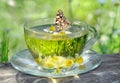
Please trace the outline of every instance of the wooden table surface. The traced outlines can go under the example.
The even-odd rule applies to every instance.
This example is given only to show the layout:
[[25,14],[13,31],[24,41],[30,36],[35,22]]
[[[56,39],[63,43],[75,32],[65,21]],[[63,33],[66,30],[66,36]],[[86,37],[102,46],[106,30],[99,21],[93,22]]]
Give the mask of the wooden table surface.
[[52,79],[39,77],[34,76],[23,73],[16,70],[9,64],[0,64],[0,83],[52,83],[52,82],[56,83],[56,81],[60,83],[120,83],[120,54],[114,54],[112,55],[103,55],[103,61],[101,65],[97,68],[96,69],[91,71],[84,74],[79,75],[75,77],[69,77],[57,79]]

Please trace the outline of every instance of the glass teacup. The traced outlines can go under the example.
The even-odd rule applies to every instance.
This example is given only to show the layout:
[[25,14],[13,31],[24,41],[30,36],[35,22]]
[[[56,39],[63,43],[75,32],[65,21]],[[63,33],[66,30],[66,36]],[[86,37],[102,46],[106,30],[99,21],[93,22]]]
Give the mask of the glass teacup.
[[59,74],[63,72],[70,71],[76,68],[80,65],[84,63],[84,60],[81,55],[89,49],[91,48],[91,47],[94,43],[96,39],[97,33],[95,28],[79,20],[73,19],[70,20],[71,22],[72,23],[70,28],[66,31],[61,32],[58,34],[53,32],[52,30],[55,29],[52,27],[56,25],[54,23],[55,19],[54,18],[50,18],[48,19],[44,19],[28,21],[25,24],[24,31],[26,43],[28,47],[28,48],[32,55],[35,61],[39,66],[39,69],[43,71],[44,72],[50,72],[57,73]]

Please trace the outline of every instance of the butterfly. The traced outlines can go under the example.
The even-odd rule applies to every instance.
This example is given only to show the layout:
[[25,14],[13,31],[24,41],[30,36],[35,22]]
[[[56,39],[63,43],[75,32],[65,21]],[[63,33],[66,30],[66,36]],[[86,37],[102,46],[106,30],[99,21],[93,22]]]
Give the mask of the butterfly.
[[56,29],[58,32],[61,31],[68,29],[70,27],[71,23],[64,15],[62,10],[60,9],[59,8],[57,15],[56,14],[55,26],[56,24]]

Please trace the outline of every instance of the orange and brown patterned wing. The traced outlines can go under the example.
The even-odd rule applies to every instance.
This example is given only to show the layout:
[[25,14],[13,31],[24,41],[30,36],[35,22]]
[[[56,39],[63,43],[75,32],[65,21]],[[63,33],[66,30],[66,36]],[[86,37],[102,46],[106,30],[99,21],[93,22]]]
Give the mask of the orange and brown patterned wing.
[[65,30],[71,25],[70,21],[68,21],[64,15],[62,10],[60,9],[59,9],[57,14],[55,24],[58,32],[59,31]]

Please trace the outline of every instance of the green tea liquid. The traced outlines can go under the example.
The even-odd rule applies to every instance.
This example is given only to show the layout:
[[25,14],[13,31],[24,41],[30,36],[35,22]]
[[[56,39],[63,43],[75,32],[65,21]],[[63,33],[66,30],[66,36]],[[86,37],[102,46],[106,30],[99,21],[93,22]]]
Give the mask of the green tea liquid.
[[[31,52],[35,60],[41,67],[49,69],[54,68],[65,68],[73,66],[77,61],[78,63],[83,60],[82,59],[80,56],[80,55],[83,50],[86,43],[87,37],[87,33],[85,33],[82,35],[79,33],[77,33],[73,35],[71,34],[70,36],[69,34],[61,35],[44,32],[43,29],[47,29],[52,25],[45,25],[47,26],[42,26],[32,27],[30,28],[31,30],[26,30],[25,31],[26,35],[25,33],[25,38],[27,45]],[[80,27],[73,25],[72,25],[70,30],[68,31],[75,33],[75,31],[77,31],[81,29]],[[34,34],[31,34],[31,33],[30,33],[32,29],[32,32],[33,31],[38,31]],[[39,32],[42,35],[38,35]]]

